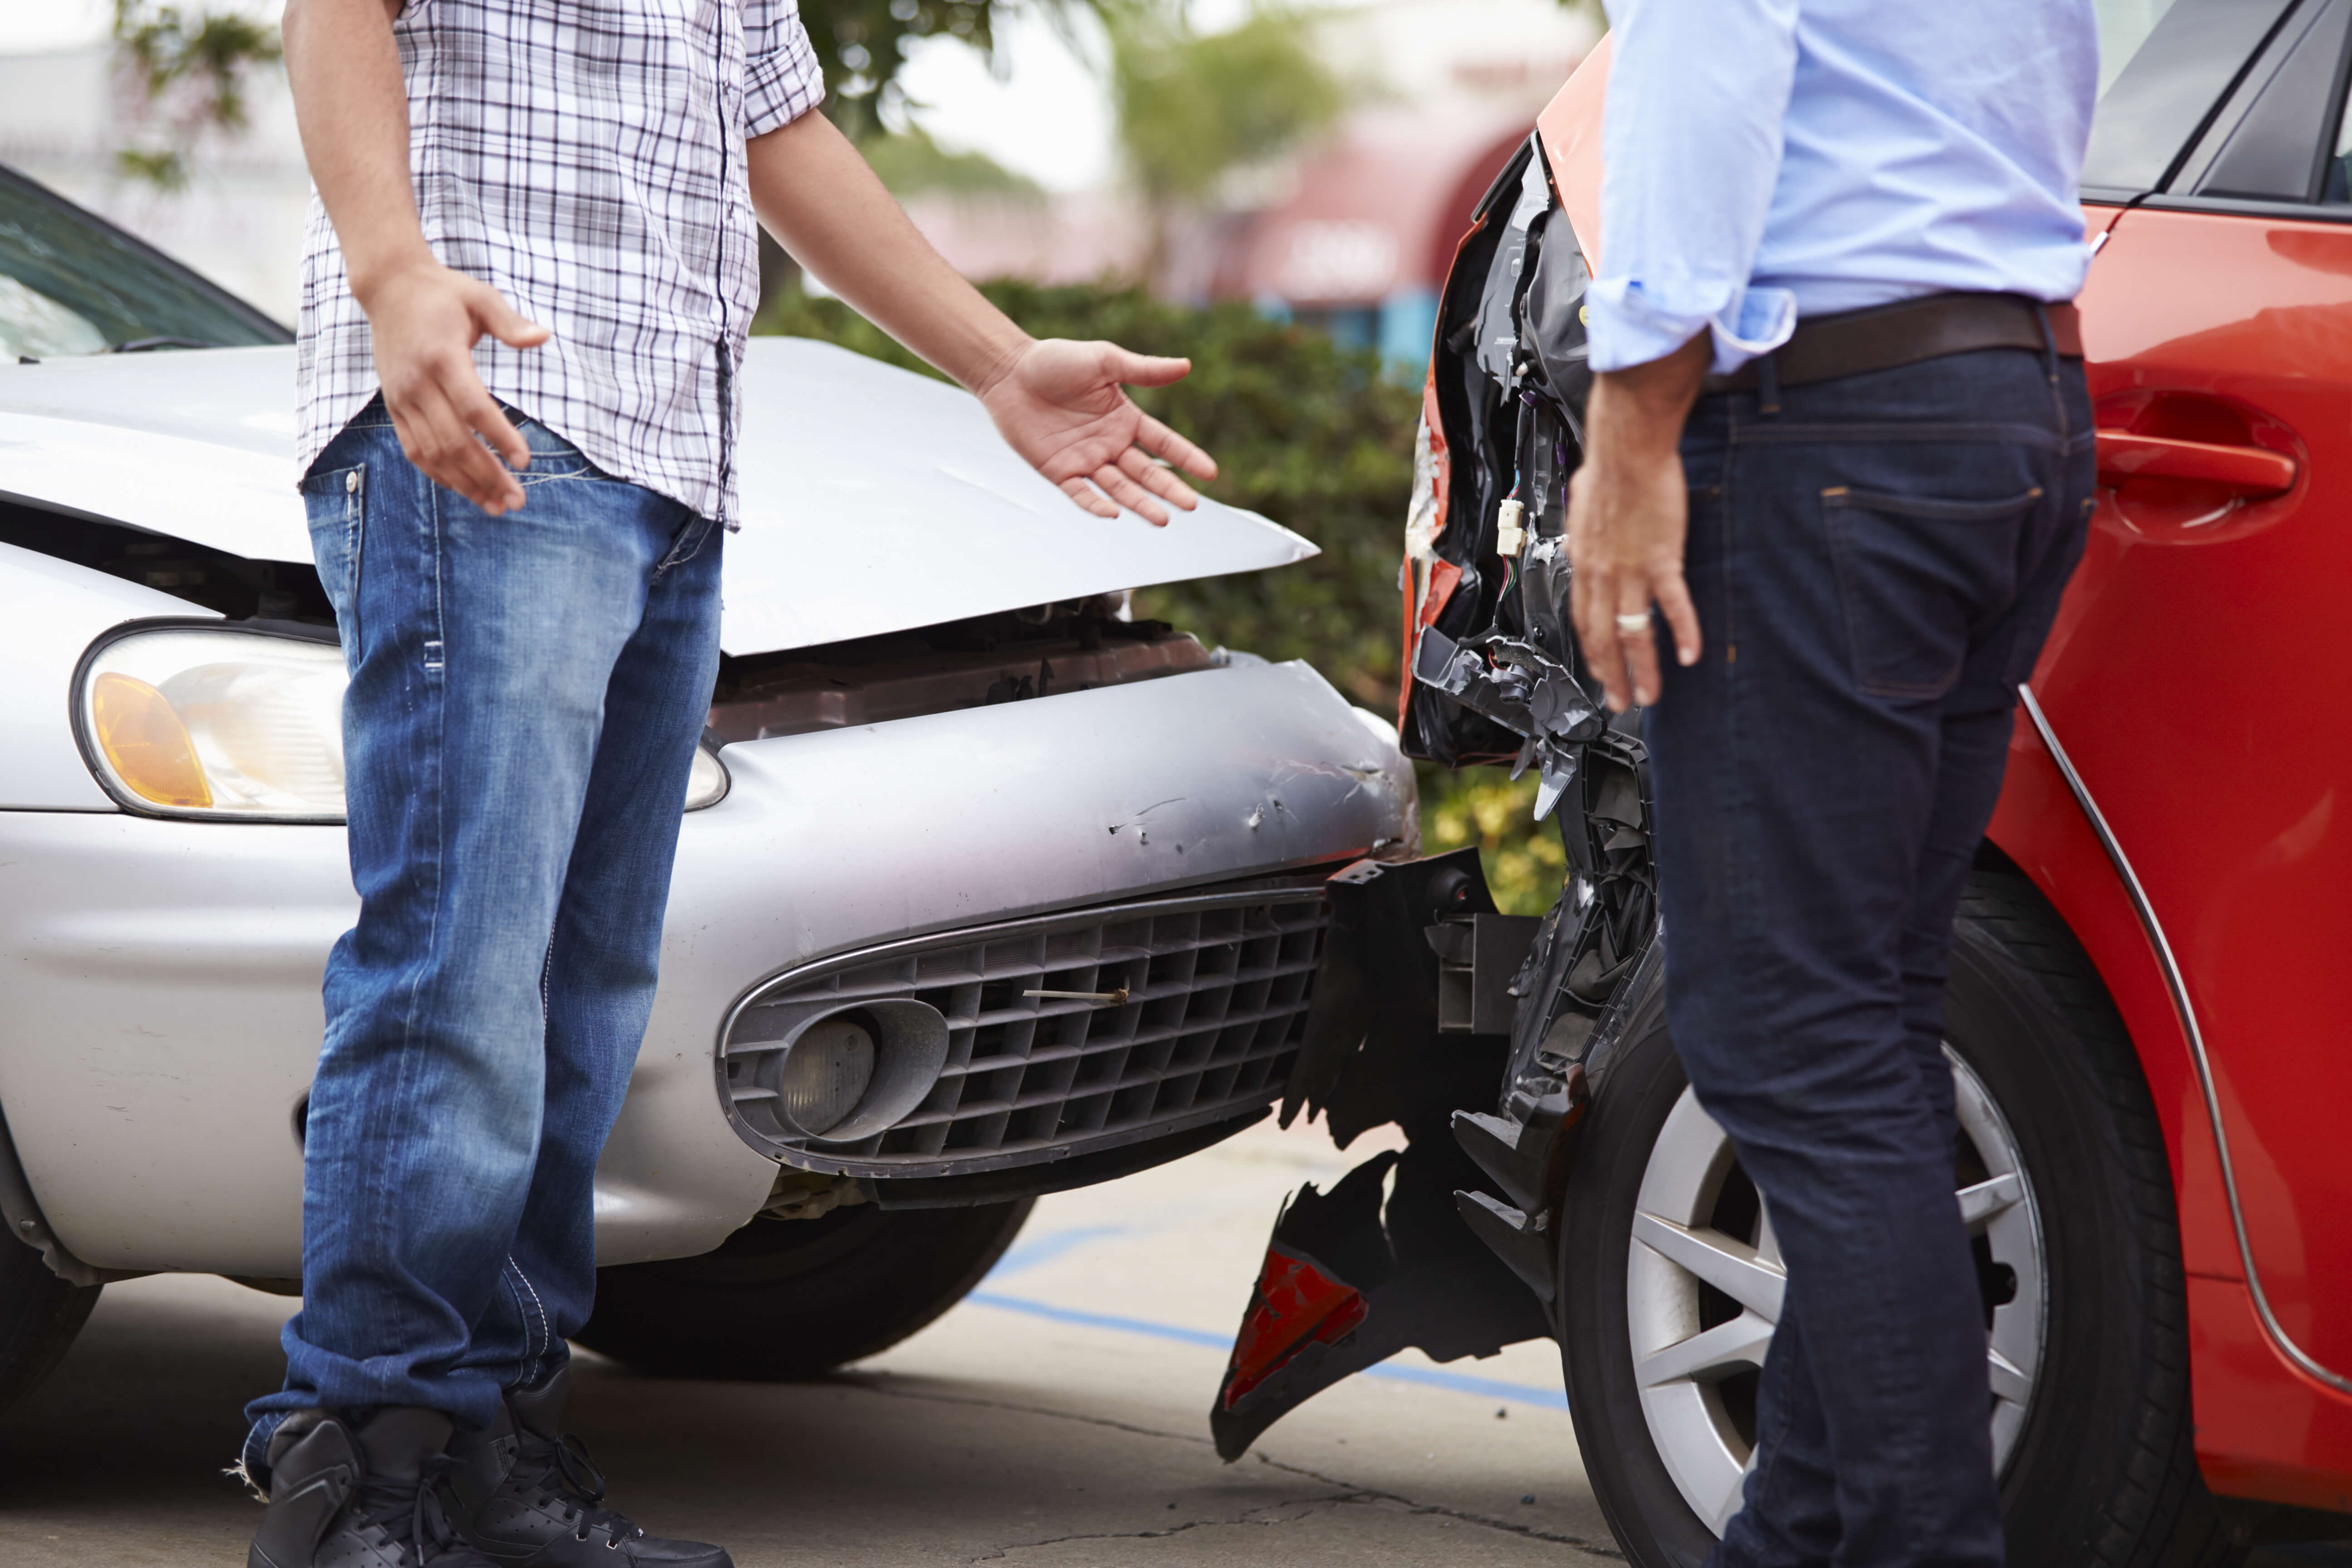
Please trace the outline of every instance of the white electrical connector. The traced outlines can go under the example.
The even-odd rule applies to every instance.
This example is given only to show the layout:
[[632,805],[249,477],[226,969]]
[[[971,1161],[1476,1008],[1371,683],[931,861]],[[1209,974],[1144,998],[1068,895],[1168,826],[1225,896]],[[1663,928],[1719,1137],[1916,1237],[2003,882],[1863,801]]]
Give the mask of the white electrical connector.
[[1506,559],[1517,559],[1525,540],[1521,522],[1524,508],[1522,502],[1516,498],[1507,498],[1499,502],[1496,552]]

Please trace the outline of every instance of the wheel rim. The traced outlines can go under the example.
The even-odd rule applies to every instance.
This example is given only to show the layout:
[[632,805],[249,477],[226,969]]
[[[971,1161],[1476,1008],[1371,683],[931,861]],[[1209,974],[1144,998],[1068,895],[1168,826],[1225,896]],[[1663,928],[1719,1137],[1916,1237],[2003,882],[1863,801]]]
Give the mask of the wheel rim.
[[[1741,1483],[1752,1454],[1754,1386],[1780,1310],[1785,1275],[1768,1213],[1738,1168],[1729,1140],[1686,1088],[1658,1133],[1637,1197],[1627,1272],[1628,1326],[1635,1380],[1652,1441],[1687,1504],[1719,1536],[1739,1506]],[[2042,1361],[2044,1327],[2044,1252],[2035,1197],[2014,1134],[1978,1075],[1948,1047],[1962,1135],[1955,1184],[1990,1304],[1989,1387],[1996,1472],[2005,1468],[2024,1424]]]

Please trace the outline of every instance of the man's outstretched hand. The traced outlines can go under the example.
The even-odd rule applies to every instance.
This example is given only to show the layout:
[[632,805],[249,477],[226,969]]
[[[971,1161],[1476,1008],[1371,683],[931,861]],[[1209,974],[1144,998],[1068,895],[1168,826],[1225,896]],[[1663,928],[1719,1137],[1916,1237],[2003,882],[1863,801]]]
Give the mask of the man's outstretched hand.
[[1159,526],[1169,521],[1162,501],[1191,510],[1198,498],[1165,461],[1203,481],[1216,477],[1216,465],[1202,448],[1141,411],[1122,391],[1122,384],[1164,385],[1189,374],[1189,360],[1139,355],[1109,342],[1050,340],[1026,342],[997,375],[976,389],[1003,437],[1012,447],[1085,509],[1099,517],[1115,517],[1122,505]]
[[749,183],[759,217],[790,253],[864,316],[982,399],[1006,443],[1083,508],[1099,517],[1114,517],[1124,504],[1156,525],[1167,522],[1166,502],[1189,510],[1198,499],[1165,462],[1202,479],[1214,478],[1216,467],[1200,448],[1141,412],[1121,390],[1123,384],[1162,385],[1186,375],[1189,361],[1138,355],[1108,342],[1034,341],[952,268],[914,226],[856,150],[824,113],[809,112],[748,142]]

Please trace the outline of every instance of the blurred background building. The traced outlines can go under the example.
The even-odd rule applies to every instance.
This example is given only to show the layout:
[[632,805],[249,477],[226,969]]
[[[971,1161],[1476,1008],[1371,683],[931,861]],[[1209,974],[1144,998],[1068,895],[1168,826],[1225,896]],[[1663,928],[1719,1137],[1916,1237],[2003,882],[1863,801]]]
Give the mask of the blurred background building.
[[[837,92],[832,110],[863,142],[917,223],[967,277],[1046,282],[1139,281],[1171,301],[1247,299],[1268,314],[1325,328],[1344,345],[1375,347],[1403,374],[1418,374],[1434,319],[1436,290],[1474,202],[1596,36],[1589,12],[1547,0],[1392,0],[1300,10],[1161,10],[1118,0],[803,0]],[[218,124],[203,69],[145,70],[127,39],[161,12],[133,0],[13,0],[0,6],[0,159],[102,213],[290,322],[308,184],[281,70],[267,54],[272,0],[215,0],[214,9],[259,28],[260,56],[236,77],[240,126]],[[886,48],[899,63],[885,73],[873,61]],[[181,37],[193,55],[217,47]]]

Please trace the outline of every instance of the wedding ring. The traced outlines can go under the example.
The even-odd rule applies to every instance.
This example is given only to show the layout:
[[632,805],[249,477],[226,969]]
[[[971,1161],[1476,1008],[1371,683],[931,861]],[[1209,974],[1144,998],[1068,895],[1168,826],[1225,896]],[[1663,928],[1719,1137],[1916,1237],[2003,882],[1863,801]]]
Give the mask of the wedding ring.
[[1636,614],[1620,614],[1615,618],[1616,626],[1621,634],[1629,635],[1636,634],[1649,630],[1651,626],[1651,616],[1647,612]]

